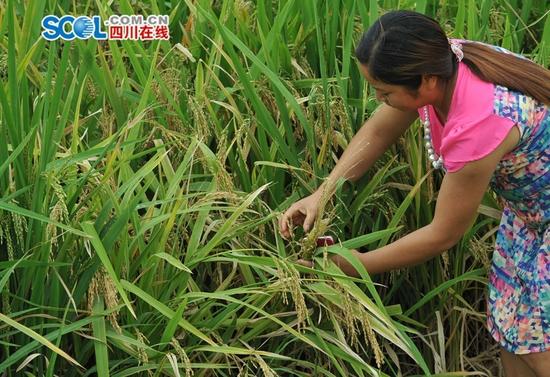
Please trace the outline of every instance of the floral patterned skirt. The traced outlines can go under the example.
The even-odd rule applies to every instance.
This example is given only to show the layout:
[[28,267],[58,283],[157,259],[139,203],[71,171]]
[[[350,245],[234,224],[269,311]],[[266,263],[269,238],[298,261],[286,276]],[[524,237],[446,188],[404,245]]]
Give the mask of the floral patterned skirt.
[[[517,354],[550,351],[550,113],[547,107],[540,104],[529,108],[528,115],[520,106],[516,120],[522,136],[519,145],[499,163],[492,180],[491,185],[503,203],[504,210],[499,228],[489,277],[488,314],[488,328],[495,340],[507,351]],[[513,103],[527,104],[527,100],[517,93],[510,92],[501,96],[497,106],[503,108]]]
[[488,319],[488,327],[494,339],[509,352],[520,354],[550,350],[550,230],[548,225],[534,226],[519,216],[509,207],[505,207],[497,238],[489,280]]

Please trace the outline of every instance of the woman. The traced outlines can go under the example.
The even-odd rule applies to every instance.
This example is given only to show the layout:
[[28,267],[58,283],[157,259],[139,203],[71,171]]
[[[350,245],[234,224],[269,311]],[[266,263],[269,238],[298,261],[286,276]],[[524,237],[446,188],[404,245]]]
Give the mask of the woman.
[[[293,204],[282,216],[279,223],[281,234],[287,239],[290,235],[289,221],[303,225],[305,232],[310,229],[316,217],[321,195],[325,189],[333,191],[335,182],[341,177],[352,180],[359,179],[376,160],[419,116],[424,126],[426,148],[434,167],[446,171],[438,196],[434,217],[431,223],[384,247],[365,253],[353,252],[370,274],[374,274],[417,264],[432,258],[456,244],[468,228],[489,184],[501,199],[504,209],[497,237],[490,276],[488,307],[488,327],[495,340],[500,344],[502,361],[507,376],[550,376],[550,174],[550,71],[530,61],[495,47],[469,41],[448,40],[440,25],[429,17],[410,11],[396,11],[385,14],[365,33],[356,50],[361,72],[376,91],[377,99],[384,103],[356,134],[327,180],[315,193]],[[332,259],[349,275],[357,275],[356,270],[339,255]],[[303,265],[314,266],[312,261],[299,261]]]

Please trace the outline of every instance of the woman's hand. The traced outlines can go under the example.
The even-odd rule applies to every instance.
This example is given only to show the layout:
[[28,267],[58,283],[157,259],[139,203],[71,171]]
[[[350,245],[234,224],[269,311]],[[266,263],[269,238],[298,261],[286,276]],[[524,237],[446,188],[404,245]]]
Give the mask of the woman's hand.
[[[329,259],[335,263],[345,274],[349,276],[356,277],[360,276],[356,270],[345,258],[340,255],[332,255]],[[314,268],[314,261],[310,260],[299,259],[295,262],[306,267],[310,268]],[[357,250],[353,249],[351,251],[354,256],[358,258],[360,262],[364,264],[363,259],[364,254]]]
[[290,207],[287,210],[279,220],[279,229],[282,236],[286,239],[292,236],[292,229],[289,223],[290,220],[294,224],[302,225],[306,233],[311,229],[318,214],[321,196],[320,192],[316,191],[316,192],[296,202]]

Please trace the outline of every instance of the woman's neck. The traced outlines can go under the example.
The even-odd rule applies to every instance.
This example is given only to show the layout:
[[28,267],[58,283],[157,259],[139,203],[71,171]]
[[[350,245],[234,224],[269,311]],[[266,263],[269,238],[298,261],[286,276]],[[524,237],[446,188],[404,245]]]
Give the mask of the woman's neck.
[[433,105],[434,109],[440,120],[442,125],[446,123],[450,107],[458,73],[458,68],[455,73],[451,79],[446,81],[443,81],[441,90],[442,94],[439,101],[435,102]]

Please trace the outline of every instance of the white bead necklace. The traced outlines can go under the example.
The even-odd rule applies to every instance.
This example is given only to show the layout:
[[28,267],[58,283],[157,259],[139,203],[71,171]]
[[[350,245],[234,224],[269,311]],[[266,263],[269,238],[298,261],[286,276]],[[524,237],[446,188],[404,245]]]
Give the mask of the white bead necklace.
[[430,128],[430,120],[429,116],[428,107],[424,106],[423,110],[424,114],[424,120],[423,124],[424,128],[424,132],[425,146],[426,146],[429,159],[432,163],[433,167],[436,169],[441,169],[445,170],[443,162],[443,157],[441,156],[438,157],[436,154],[433,146],[431,133]]

